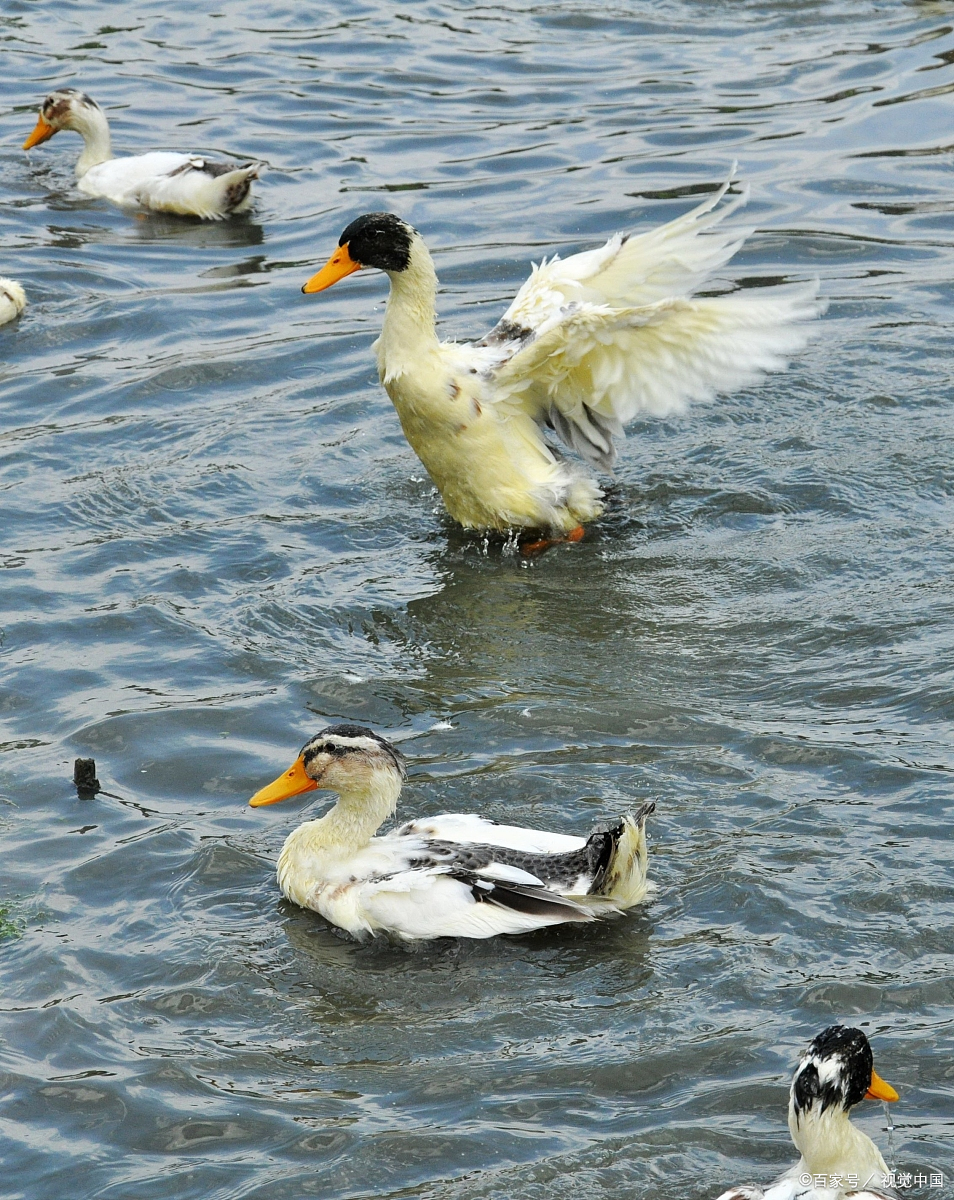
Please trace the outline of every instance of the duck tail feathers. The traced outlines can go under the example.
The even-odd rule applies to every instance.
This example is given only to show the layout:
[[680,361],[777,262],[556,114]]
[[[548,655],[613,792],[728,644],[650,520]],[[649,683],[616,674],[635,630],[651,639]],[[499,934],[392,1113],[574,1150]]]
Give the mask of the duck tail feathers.
[[220,209],[224,213],[237,213],[245,211],[250,207],[252,201],[251,186],[253,180],[259,179],[265,167],[263,162],[250,162],[215,177],[214,186],[218,196]]
[[648,867],[648,849],[645,828],[646,818],[656,809],[655,800],[644,804],[633,813],[625,814],[610,825],[601,827],[590,836],[586,845],[599,854],[599,864],[589,895],[609,902],[619,910],[630,908],[644,899],[650,887],[647,877]]
[[247,210],[252,202],[251,189],[252,180],[258,179],[264,167],[264,163],[252,162],[236,166],[193,155],[184,161],[175,170],[148,180],[132,193],[132,200],[147,209],[216,220]]

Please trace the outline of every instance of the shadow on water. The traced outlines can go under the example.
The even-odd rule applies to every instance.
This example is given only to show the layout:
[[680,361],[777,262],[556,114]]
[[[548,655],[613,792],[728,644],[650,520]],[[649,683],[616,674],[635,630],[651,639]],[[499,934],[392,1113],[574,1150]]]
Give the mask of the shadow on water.
[[[281,900],[282,927],[293,958],[283,968],[280,990],[346,999],[340,1019],[350,1023],[371,1007],[392,1013],[399,1024],[413,1011],[433,1013],[448,1006],[457,1008],[478,996],[485,1005],[507,1004],[515,974],[523,979],[521,990],[552,998],[580,987],[579,1000],[585,995],[622,1005],[639,997],[654,975],[648,947],[654,931],[650,904],[611,921],[551,928],[523,936],[481,940],[444,938],[433,942],[403,943],[379,937],[360,942],[329,926],[321,917]],[[396,1005],[394,980],[403,979],[406,998]]]
[[[2,176],[3,273],[24,282],[31,304],[3,339],[0,825],[5,847],[0,914],[4,1172],[30,1200],[268,1200],[275,1195],[442,1200],[706,1200],[740,1179],[766,1181],[793,1159],[784,1116],[792,1064],[808,1037],[833,1019],[868,1025],[886,1078],[903,1088],[892,1167],[954,1171],[947,1097],[954,987],[944,932],[952,902],[951,343],[950,78],[954,55],[949,3],[702,4],[631,1],[595,15],[566,0],[543,6],[311,6],[307,20],[236,0],[224,18],[171,2],[156,12],[84,3],[20,7],[4,24],[5,83],[32,112],[9,113]],[[830,310],[788,372],[676,418],[633,422],[604,515],[582,541],[526,562],[505,546],[464,535],[444,516],[376,380],[372,352],[387,282],[376,276],[308,301],[297,291],[359,208],[349,190],[381,196],[434,242],[444,331],[490,328],[535,261],[684,213],[737,159],[752,196],[738,223],[757,230],[713,284],[821,275]],[[350,942],[280,900],[273,869],[284,836],[322,805],[246,806],[315,728],[336,717],[362,721],[402,741],[412,766],[397,819],[452,810],[580,833],[650,797],[650,875],[660,890],[646,911],[603,926],[415,948]],[[122,113],[116,145],[223,144],[273,162],[250,215],[220,223],[131,214],[77,193],[74,138],[28,158],[18,148],[33,122],[40,80],[72,80]],[[79,802],[69,780],[74,757],[94,756],[105,793]]]
[[[86,245],[106,246],[136,243],[144,245],[170,244],[188,250],[232,249],[259,246],[265,242],[265,228],[251,217],[240,215],[217,222],[203,221],[195,218],[117,210],[116,216],[122,219],[122,225],[115,220],[108,225],[88,224],[81,226],[48,225],[51,245],[65,249],[79,249]],[[86,205],[76,205],[72,211],[89,211]]]
[[130,226],[130,237],[145,243],[171,243],[177,247],[196,250],[245,248],[262,245],[265,240],[265,230],[252,213],[240,214],[218,221],[206,221],[195,218],[152,213],[132,216],[134,224]]

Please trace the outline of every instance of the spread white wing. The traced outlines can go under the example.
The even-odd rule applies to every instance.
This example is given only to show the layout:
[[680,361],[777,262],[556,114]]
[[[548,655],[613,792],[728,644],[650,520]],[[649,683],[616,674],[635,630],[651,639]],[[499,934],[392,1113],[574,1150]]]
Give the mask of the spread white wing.
[[479,345],[496,360],[487,365],[496,404],[516,406],[555,429],[559,436],[593,465],[611,470],[615,457],[613,439],[623,435],[623,425],[643,411],[660,417],[683,410],[687,404],[756,383],[765,372],[783,370],[787,358],[807,342],[806,323],[822,311],[817,282],[780,288],[756,288],[721,297],[692,296],[709,274],[732,257],[751,230],[720,230],[719,223],[748,199],[745,190],[720,206],[731,179],[700,206],[664,226],[634,237],[614,236],[603,248],[537,265],[497,327]]
[[601,830],[588,839],[494,823],[473,814],[444,814],[407,823],[391,833],[376,837],[342,867],[341,875],[317,887],[312,905],[336,923],[355,931],[390,930],[408,939],[447,936],[485,937],[525,932],[567,922],[588,922],[617,910],[610,899],[581,903],[606,867],[601,859],[617,845],[600,842]]

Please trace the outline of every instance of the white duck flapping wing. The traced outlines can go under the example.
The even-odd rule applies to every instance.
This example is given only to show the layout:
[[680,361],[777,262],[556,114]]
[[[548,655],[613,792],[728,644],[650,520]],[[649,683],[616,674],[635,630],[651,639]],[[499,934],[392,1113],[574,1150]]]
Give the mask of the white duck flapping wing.
[[787,358],[808,340],[804,324],[822,312],[817,282],[779,288],[758,288],[726,296],[696,297],[690,293],[734,254],[751,230],[721,230],[718,224],[748,198],[745,190],[720,206],[732,179],[701,205],[664,226],[630,238],[617,235],[603,247],[562,260],[558,257],[537,265],[498,325],[475,349],[490,357],[483,367],[497,404],[516,407],[548,425],[589,463],[610,471],[615,459],[614,439],[623,435],[623,425],[642,412],[662,416],[682,411],[687,404],[756,383],[764,373],[783,369]]

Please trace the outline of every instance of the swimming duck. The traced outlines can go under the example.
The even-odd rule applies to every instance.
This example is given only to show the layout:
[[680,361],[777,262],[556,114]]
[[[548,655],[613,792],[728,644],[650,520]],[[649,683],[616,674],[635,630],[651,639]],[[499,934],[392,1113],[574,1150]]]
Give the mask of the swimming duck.
[[268,805],[319,787],[338,792],[339,800],[323,817],[304,823],[288,836],[279,856],[277,874],[282,893],[295,904],[318,912],[333,924],[358,937],[383,933],[407,941],[445,937],[487,938],[499,934],[517,934],[567,922],[585,922],[622,912],[643,900],[654,886],[647,882],[646,816],[655,808],[651,802],[582,838],[500,824],[472,814],[444,814],[407,823],[387,834],[374,836],[382,823],[393,814],[406,774],[404,757],[390,742],[364,726],[334,723],[309,739],[291,768],[249,800],[253,807]]
[[190,154],[159,151],[131,157],[113,158],[108,122],[101,108],[87,94],[69,87],[53,91],[43,102],[35,128],[22,146],[27,150],[46,141],[62,129],[74,130],[82,136],[85,146],[75,166],[79,189],[88,195],[109,200],[118,205],[216,220],[249,208],[251,181],[258,177],[263,163],[229,164]]
[[20,315],[26,305],[26,297],[23,287],[17,282],[0,276],[0,325],[7,323]]
[[788,1123],[793,1142],[801,1155],[799,1161],[765,1190],[751,1184],[728,1189],[717,1200],[838,1200],[849,1195],[855,1200],[884,1200],[897,1194],[882,1183],[889,1171],[876,1144],[849,1121],[849,1110],[864,1098],[897,1101],[898,1093],[874,1072],[872,1052],[866,1035],[858,1029],[834,1024],[817,1035],[801,1056],[791,1084]]
[[533,530],[578,541],[584,524],[602,513],[602,490],[588,472],[565,458],[544,439],[546,427],[594,468],[611,473],[624,425],[641,412],[661,416],[683,411],[687,403],[755,384],[766,371],[779,371],[808,338],[803,324],[821,312],[817,282],[710,297],[694,294],[739,248],[751,230],[719,229],[720,223],[748,198],[745,190],[721,204],[732,179],[696,208],[663,226],[638,235],[614,235],[604,247],[536,265],[499,323],[478,342],[439,342],[435,329],[436,273],[422,235],[390,212],[365,214],[347,226],[327,264],[302,286],[305,293],[319,292],[361,268],[378,267],[390,277],[390,289],[381,334],[375,345],[380,378],[397,411],[405,435],[433,479],[452,517],[465,527],[482,530]]

